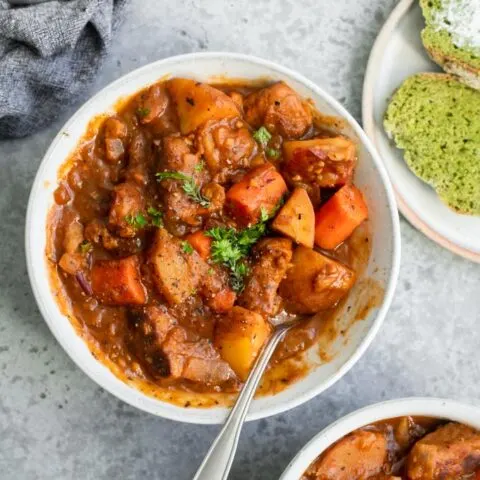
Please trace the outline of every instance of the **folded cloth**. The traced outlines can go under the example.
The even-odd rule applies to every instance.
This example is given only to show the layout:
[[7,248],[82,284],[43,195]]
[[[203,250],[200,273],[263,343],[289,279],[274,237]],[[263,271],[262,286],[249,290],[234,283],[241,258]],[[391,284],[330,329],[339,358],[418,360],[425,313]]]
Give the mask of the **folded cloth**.
[[19,137],[33,133],[53,121],[63,110],[76,101],[93,79],[106,53],[111,41],[112,33],[122,16],[123,7],[128,0],[91,0],[47,1],[28,6],[15,6],[7,0],[0,0],[0,138]]

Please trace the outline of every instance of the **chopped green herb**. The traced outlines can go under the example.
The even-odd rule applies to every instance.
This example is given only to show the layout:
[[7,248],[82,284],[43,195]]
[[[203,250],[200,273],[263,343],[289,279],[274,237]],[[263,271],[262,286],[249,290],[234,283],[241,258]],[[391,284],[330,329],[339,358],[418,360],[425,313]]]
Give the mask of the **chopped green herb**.
[[92,250],[93,246],[91,243],[86,240],[85,240],[81,242],[79,246],[79,249],[82,254],[86,254],[90,252]]
[[160,172],[156,174],[158,182],[167,179],[183,181],[183,185],[182,187],[185,193],[193,200],[197,203],[199,203],[202,207],[207,208],[210,206],[210,200],[203,196],[200,191],[199,187],[197,186],[193,177],[184,174],[180,172]]
[[182,250],[186,253],[188,254],[192,254],[194,250],[191,244],[187,241],[182,241]]
[[262,126],[253,134],[253,138],[261,145],[265,148],[268,143],[272,137],[272,136],[268,130],[263,126]]
[[280,152],[276,149],[268,147],[267,149],[266,147],[266,153],[268,157],[275,159],[279,158],[280,154]]
[[125,221],[131,226],[137,229],[144,227],[148,225],[148,221],[143,213],[138,213],[134,215],[128,215],[125,217]]
[[197,172],[202,172],[205,166],[205,161],[202,159],[194,168],[194,170]]
[[142,117],[146,117],[150,113],[150,109],[146,107],[139,107],[137,110],[137,114]]
[[212,275],[214,274],[214,270],[213,268],[209,268],[207,272],[209,274],[207,275]]
[[215,227],[206,231],[206,235],[213,239],[211,247],[212,260],[216,263],[224,265],[230,270],[230,282],[232,287],[237,293],[242,291],[244,287],[244,278],[248,272],[248,267],[245,260],[254,244],[267,233],[267,227],[266,222],[270,217],[265,209],[261,209],[261,215],[260,222],[241,231],[237,231],[233,228]]
[[149,207],[147,210],[148,215],[151,217],[151,224],[156,227],[162,227],[163,225],[163,221],[162,219],[163,213],[159,211],[153,207]]

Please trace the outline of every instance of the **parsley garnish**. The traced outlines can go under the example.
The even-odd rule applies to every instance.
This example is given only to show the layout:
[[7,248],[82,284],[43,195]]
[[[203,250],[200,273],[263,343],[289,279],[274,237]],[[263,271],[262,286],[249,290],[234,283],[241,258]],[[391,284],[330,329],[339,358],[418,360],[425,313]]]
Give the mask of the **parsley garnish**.
[[149,207],[147,210],[148,215],[151,217],[151,224],[156,227],[161,227],[163,226],[163,222],[162,218],[163,214],[159,211],[153,207]]
[[191,244],[187,241],[182,241],[181,246],[182,244],[182,250],[186,253],[188,254],[192,254],[194,250]]
[[86,240],[85,240],[81,242],[79,246],[79,249],[82,254],[86,254],[90,252],[92,250],[93,246],[91,243]]
[[202,207],[207,208],[210,206],[210,200],[203,196],[200,191],[199,187],[197,186],[193,177],[184,174],[180,172],[160,172],[156,174],[156,176],[159,182],[166,179],[177,180],[184,182],[182,187],[185,193],[193,200],[197,203],[199,203]]
[[276,159],[280,156],[280,152],[276,149],[268,147],[266,150],[266,153],[268,157]]
[[204,160],[200,160],[200,161],[194,168],[195,171],[198,172],[204,171],[203,170],[205,166],[205,162]]
[[238,293],[242,291],[244,287],[244,278],[248,273],[248,267],[245,260],[254,244],[267,233],[267,227],[266,222],[270,217],[266,210],[262,207],[260,217],[260,222],[241,231],[237,231],[233,228],[215,227],[207,231],[205,234],[213,239],[211,247],[212,260],[216,263],[224,265],[230,270],[230,282],[233,289]]
[[131,226],[137,229],[144,227],[148,224],[148,221],[143,213],[138,213],[134,215],[128,215],[125,217],[125,221]]
[[139,107],[137,110],[138,115],[142,117],[146,117],[150,113],[150,109],[146,107]]
[[263,126],[262,126],[253,134],[253,138],[261,145],[265,148],[268,143],[272,137],[272,136],[268,130]]

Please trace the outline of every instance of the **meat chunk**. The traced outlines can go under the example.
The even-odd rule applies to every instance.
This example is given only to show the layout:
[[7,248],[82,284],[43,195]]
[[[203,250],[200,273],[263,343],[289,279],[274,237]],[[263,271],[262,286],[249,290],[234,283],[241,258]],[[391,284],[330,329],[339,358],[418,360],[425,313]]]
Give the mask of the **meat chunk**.
[[[198,168],[200,161],[199,155],[191,153],[191,147],[185,137],[169,136],[164,139],[163,146],[163,154],[161,166],[161,171],[176,172],[186,175],[185,179],[162,179],[161,185],[164,193],[165,210],[165,217],[172,222],[181,221],[192,226],[200,226],[203,217],[222,209],[225,197],[224,190],[220,185],[214,184],[203,185],[208,177],[208,173]],[[185,191],[186,184],[193,184],[203,198],[211,203],[207,206],[203,205]]]
[[105,122],[104,138],[105,146],[105,158],[108,163],[115,164],[120,162],[124,159],[125,151],[125,145],[128,134],[128,127],[124,121],[114,117],[110,117]]
[[382,470],[388,459],[387,440],[384,434],[379,432],[362,430],[357,430],[343,438],[323,454],[320,461],[313,464],[304,475],[309,476],[324,480],[366,480],[370,478],[381,478]]
[[220,385],[228,381],[236,378],[235,374],[227,362],[222,359],[209,340],[205,339],[200,339],[190,336],[186,329],[176,326],[168,336],[163,345],[163,350],[169,362],[170,374],[173,378],[184,378],[192,381],[210,385]]
[[163,138],[163,154],[161,164],[161,169],[166,171],[181,172],[187,175],[195,175],[195,167],[199,164],[200,160],[198,155],[192,153],[191,145],[187,141],[185,137],[174,135]]
[[283,82],[279,82],[261,90],[250,94],[245,98],[244,103],[245,119],[252,127],[257,128],[264,126],[272,133],[275,133],[287,138],[299,138],[312,126],[312,114],[310,108],[299,96],[299,95]]
[[292,244],[291,240],[284,238],[268,238],[259,242],[254,249],[255,260],[245,284],[245,288],[239,298],[239,304],[251,310],[266,316],[274,316],[278,311],[280,306],[281,300],[277,293],[278,288],[286,273],[292,256]]
[[164,85],[155,84],[149,88],[140,95],[140,101],[137,110],[137,116],[141,124],[148,124],[159,117],[164,114],[168,106],[169,100],[168,94]]
[[215,181],[222,183],[229,181],[238,169],[244,169],[249,167],[253,155],[256,150],[256,144],[248,128],[242,120],[238,119],[232,121],[214,122],[208,122],[205,126],[200,129],[196,140],[198,148],[198,152],[202,154]]
[[284,171],[293,181],[326,188],[336,188],[351,182],[356,162],[356,146],[351,140],[344,137],[339,137],[315,139],[302,141],[289,141],[283,143],[284,161]]
[[480,433],[472,428],[462,424],[448,423],[422,438],[413,447],[408,457],[407,464],[408,476],[410,480],[453,480],[458,479],[465,475],[473,473],[480,468]]
[[202,260],[196,251],[188,253],[182,248],[182,241],[171,235],[164,229],[160,228],[155,233],[155,237],[149,255],[149,263],[153,266],[154,279],[158,289],[161,293],[171,305],[180,303],[196,292],[201,285],[208,269],[208,264]]
[[137,235],[139,225],[132,220],[138,215],[145,211],[145,201],[142,192],[138,186],[132,182],[125,182],[114,187],[114,196],[109,215],[109,227],[122,237],[133,237]]
[[130,334],[128,338],[129,348],[142,360],[150,374],[155,378],[160,378],[169,376],[170,370],[168,359],[162,348],[162,344],[166,339],[168,334],[177,323],[175,319],[169,314],[165,307],[153,305],[145,307],[141,309],[136,309],[129,312],[129,330]]
[[147,301],[146,291],[141,278],[139,257],[134,255],[129,257],[118,260],[97,260],[92,267],[91,276],[91,284],[93,293],[101,303],[112,305],[142,305]]
[[149,169],[152,165],[153,158],[151,146],[151,141],[147,138],[143,132],[139,130],[134,133],[128,148],[128,164],[125,176],[127,181],[130,181],[142,187],[148,184],[149,180]]
[[187,379],[196,382],[212,385],[219,385],[230,380],[235,380],[235,375],[227,363],[221,359],[218,353],[207,339],[201,338],[179,325],[164,306],[149,306],[139,310],[131,311],[129,317],[130,333],[129,342],[132,349],[143,362],[151,376],[157,379],[166,377]]
[[292,266],[289,270],[285,279],[280,286],[280,294],[286,301],[288,310],[295,313],[312,314],[334,307],[348,292],[355,282],[355,273],[348,267],[313,250],[303,246],[298,246],[295,251],[292,258]]
[[180,123],[180,127],[182,134],[188,134],[194,131],[209,120],[220,120],[239,116],[239,111],[234,101],[227,95],[223,92],[207,84],[200,83],[190,79],[180,78],[173,78],[167,82],[167,89],[171,97],[176,108]]
[[264,344],[270,335],[272,330],[270,324],[259,314],[238,306],[235,306],[229,313],[218,320],[215,330],[214,343],[222,358],[229,363],[241,380],[245,381],[253,364]]

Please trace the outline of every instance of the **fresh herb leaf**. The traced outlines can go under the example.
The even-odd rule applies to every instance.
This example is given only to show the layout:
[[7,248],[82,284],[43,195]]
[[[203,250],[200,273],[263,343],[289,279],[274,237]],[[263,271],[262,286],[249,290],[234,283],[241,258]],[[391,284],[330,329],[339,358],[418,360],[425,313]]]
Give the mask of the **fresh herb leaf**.
[[230,282],[233,289],[238,293],[242,291],[244,287],[244,278],[248,273],[248,264],[244,261],[257,241],[267,233],[267,227],[266,223],[270,217],[266,210],[262,208],[260,222],[241,231],[237,231],[233,228],[217,227],[212,228],[206,231],[206,235],[212,238],[211,253],[213,262],[220,264],[229,269],[230,273]]
[[267,149],[266,147],[266,153],[268,157],[275,159],[279,158],[280,154],[280,152],[276,149],[268,147]]
[[198,164],[194,167],[194,170],[197,172],[202,172],[205,166],[205,162],[204,160],[200,160]]
[[203,196],[200,191],[199,187],[197,186],[193,177],[184,174],[180,172],[160,172],[156,174],[158,182],[167,179],[183,181],[183,185],[182,187],[185,193],[193,200],[197,203],[199,203],[202,207],[207,208],[210,206],[210,200]]
[[153,207],[148,207],[147,212],[151,219],[151,224],[156,227],[160,227],[159,228],[163,226],[163,218],[162,220],[163,215],[164,214]]
[[192,254],[194,250],[191,244],[187,241],[182,241],[182,249],[185,253],[190,254]]
[[149,108],[145,107],[139,107],[137,110],[137,114],[141,117],[145,117],[149,114],[151,110]]
[[268,143],[272,137],[272,136],[268,130],[263,126],[262,126],[253,134],[253,138],[261,145],[265,148]]
[[93,246],[91,243],[86,240],[85,240],[81,242],[79,246],[79,249],[82,254],[86,254],[90,252],[93,248]]
[[214,270],[213,268],[209,268],[207,272],[210,276],[214,274]]
[[148,221],[143,213],[138,213],[134,215],[128,215],[125,217],[125,221],[131,226],[137,229],[144,227],[148,225]]

